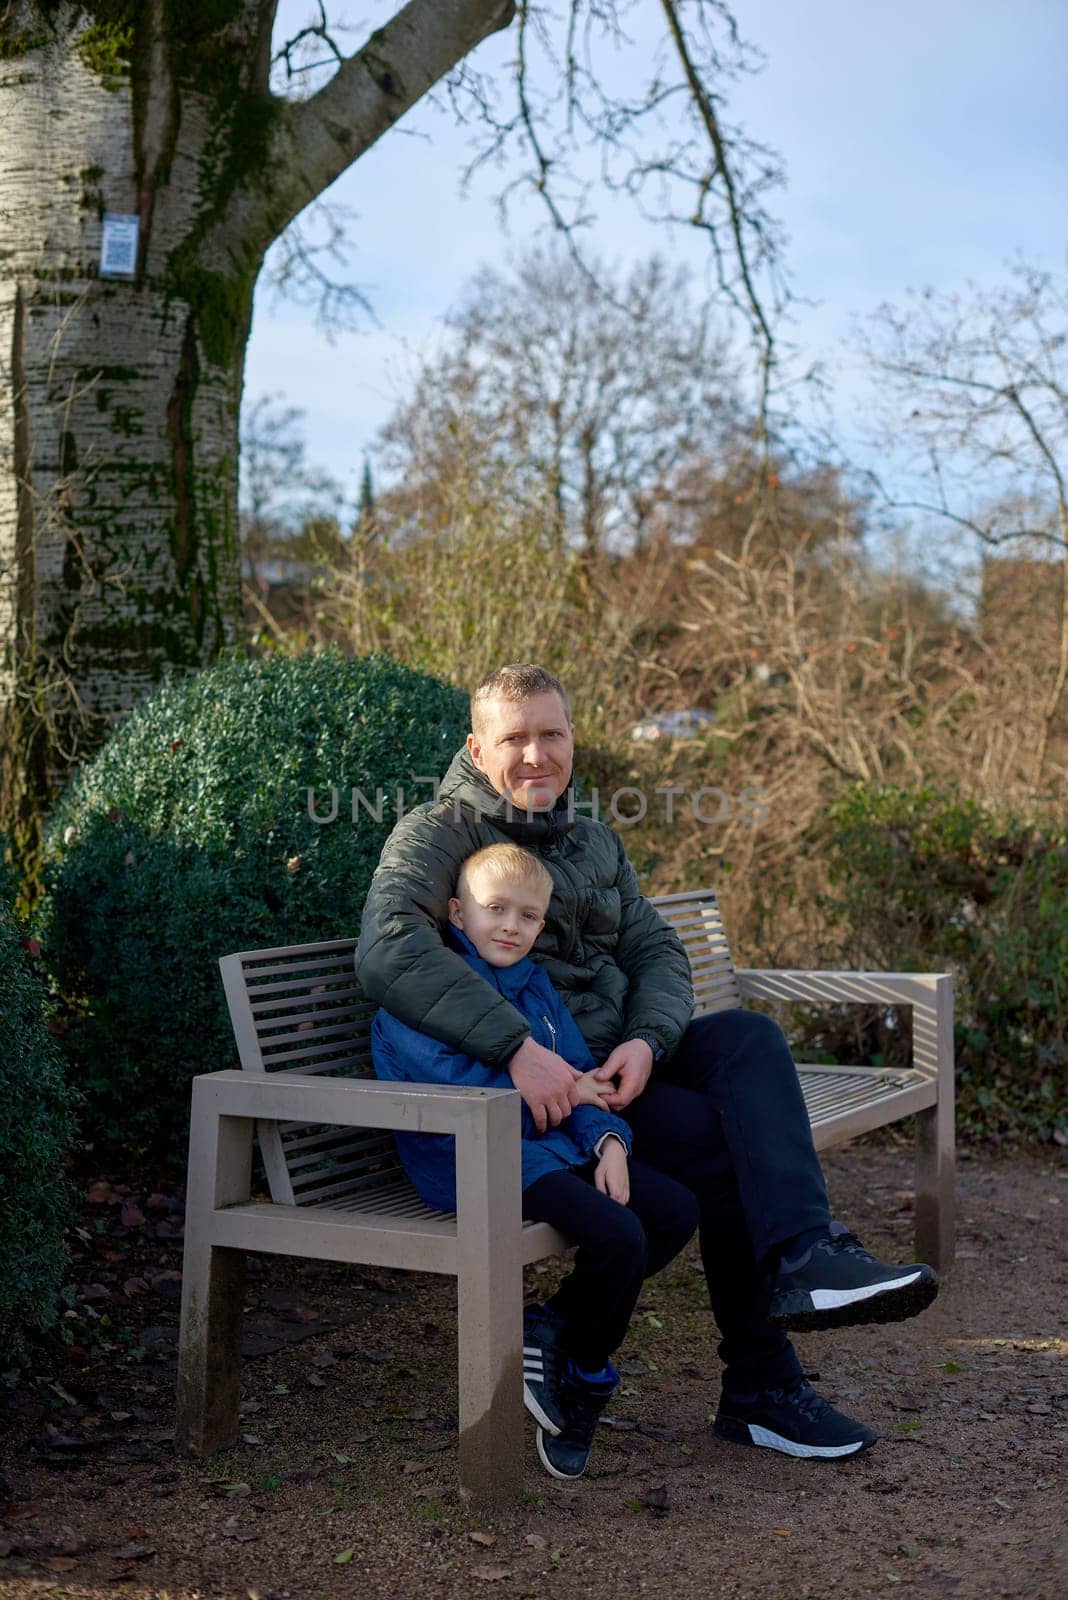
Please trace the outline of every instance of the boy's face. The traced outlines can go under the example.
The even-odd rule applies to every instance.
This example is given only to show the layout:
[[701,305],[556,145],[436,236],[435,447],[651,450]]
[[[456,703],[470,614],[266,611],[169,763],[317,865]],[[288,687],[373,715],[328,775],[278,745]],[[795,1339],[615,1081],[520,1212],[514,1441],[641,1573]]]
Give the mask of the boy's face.
[[461,886],[458,895],[449,900],[449,921],[464,932],[482,958],[493,967],[510,967],[527,955],[543,926],[547,901],[543,891],[529,885],[499,880],[484,870],[475,869]]

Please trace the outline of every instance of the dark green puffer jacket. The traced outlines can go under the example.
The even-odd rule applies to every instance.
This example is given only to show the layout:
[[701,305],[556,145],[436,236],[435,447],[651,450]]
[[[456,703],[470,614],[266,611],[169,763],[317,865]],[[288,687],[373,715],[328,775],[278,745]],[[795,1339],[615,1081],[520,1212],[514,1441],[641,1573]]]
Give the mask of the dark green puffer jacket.
[[554,878],[554,890],[544,928],[532,950],[577,1021],[594,1057],[600,1062],[620,1043],[640,1032],[654,1035],[667,1054],[674,1050],[692,1015],[692,987],[688,961],[679,939],[640,892],[620,838],[606,825],[580,813],[568,818],[570,789],[546,812],[531,815],[510,809],[464,748],[454,757],[437,798],[402,817],[385,845],[367,897],[355,960],[358,979],[366,995],[404,1022],[494,1067],[505,1066],[531,1030],[517,1009],[443,943],[442,932],[461,861],[486,845],[510,840],[537,853]]

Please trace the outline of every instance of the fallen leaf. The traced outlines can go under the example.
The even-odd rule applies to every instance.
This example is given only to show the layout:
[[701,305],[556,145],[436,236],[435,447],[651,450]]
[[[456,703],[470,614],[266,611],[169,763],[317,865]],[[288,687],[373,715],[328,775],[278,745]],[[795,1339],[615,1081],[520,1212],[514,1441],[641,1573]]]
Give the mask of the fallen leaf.
[[773,1535],[781,1537],[791,1537],[791,1530],[784,1528],[773,1528],[771,1531]]
[[470,1531],[467,1538],[474,1543],[486,1547],[492,1546],[495,1542],[495,1536],[481,1531]]
[[470,1575],[484,1581],[498,1581],[512,1577],[512,1569],[497,1565],[481,1565],[470,1568]]
[[533,1532],[526,1535],[523,1542],[534,1549],[543,1550],[547,1548],[547,1540],[541,1535]]
[[149,1558],[156,1553],[155,1548],[147,1544],[130,1543],[122,1549],[112,1553],[113,1559],[124,1562],[130,1562]]
[[409,1460],[404,1463],[402,1471],[406,1475],[416,1474],[425,1471],[430,1467],[431,1463],[427,1461],[419,1461]]
[[638,1497],[639,1505],[659,1515],[666,1514],[670,1508],[667,1488],[666,1484],[653,1487]]
[[307,1374],[306,1381],[309,1386],[315,1388],[326,1388],[326,1381],[317,1373],[313,1372]]
[[255,1531],[239,1524],[238,1519],[234,1516],[227,1518],[221,1531],[224,1538],[231,1538],[238,1542],[249,1542],[257,1539],[261,1536]]
[[68,1572],[77,1566],[75,1558],[67,1556],[52,1556],[44,1559],[43,1565],[52,1572]]
[[354,1547],[349,1547],[336,1554],[333,1558],[333,1562],[340,1565],[347,1564],[352,1560],[354,1552]]

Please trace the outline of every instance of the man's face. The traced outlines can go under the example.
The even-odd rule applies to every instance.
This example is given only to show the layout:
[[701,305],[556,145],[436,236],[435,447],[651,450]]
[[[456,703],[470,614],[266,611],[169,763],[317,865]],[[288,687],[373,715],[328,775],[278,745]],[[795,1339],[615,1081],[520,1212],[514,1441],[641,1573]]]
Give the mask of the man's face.
[[546,897],[544,892],[525,884],[498,880],[487,871],[476,869],[469,873],[458,894],[449,901],[449,921],[466,934],[480,956],[493,967],[510,967],[527,955],[544,924]]
[[549,810],[566,788],[573,768],[574,728],[568,720],[560,697],[552,690],[521,701],[494,699],[482,703],[480,732],[468,734],[467,746],[476,765],[485,773],[499,794],[510,794],[516,808],[533,811]]

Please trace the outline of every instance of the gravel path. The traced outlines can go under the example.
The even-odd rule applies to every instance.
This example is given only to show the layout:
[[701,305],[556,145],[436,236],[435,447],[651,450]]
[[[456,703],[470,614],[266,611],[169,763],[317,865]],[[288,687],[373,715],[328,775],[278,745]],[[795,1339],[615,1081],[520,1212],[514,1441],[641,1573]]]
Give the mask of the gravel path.
[[[722,1443],[709,1432],[719,1374],[693,1250],[648,1287],[621,1359],[625,1383],[582,1483],[562,1485],[542,1473],[529,1437],[525,1496],[511,1512],[489,1518],[463,1503],[455,1490],[455,1322],[451,1281],[268,1260],[251,1280],[242,1443],[222,1459],[178,1461],[169,1442],[180,1245],[174,1196],[120,1195],[116,1179],[100,1180],[88,1207],[76,1278],[115,1329],[125,1317],[131,1354],[69,1353],[6,1395],[0,1445],[0,1596],[3,1600],[222,1597],[299,1600],[345,1596],[577,1596],[751,1597],[1020,1596],[1061,1600],[1068,1594],[1062,1450],[1068,1435],[1065,1231],[1068,1170],[1037,1158],[1007,1162],[983,1157],[961,1162],[959,1264],[935,1305],[915,1322],[812,1336],[798,1345],[823,1394],[879,1428],[881,1442],[862,1458],[836,1464],[802,1462]],[[911,1163],[907,1149],[865,1145],[825,1159],[835,1207],[876,1251],[907,1260],[911,1230]],[[530,1283],[544,1287],[559,1269],[555,1263]]]

